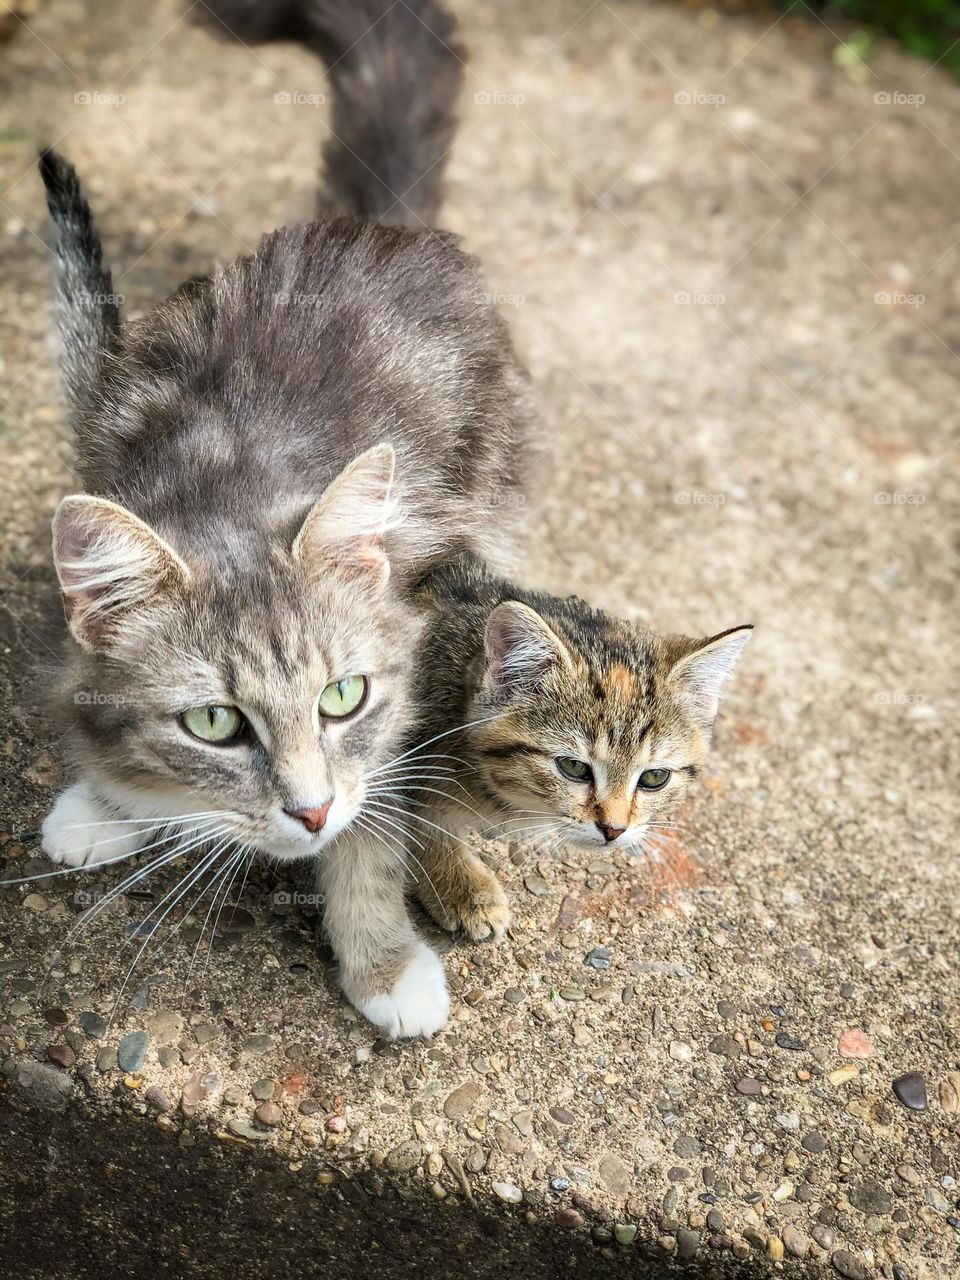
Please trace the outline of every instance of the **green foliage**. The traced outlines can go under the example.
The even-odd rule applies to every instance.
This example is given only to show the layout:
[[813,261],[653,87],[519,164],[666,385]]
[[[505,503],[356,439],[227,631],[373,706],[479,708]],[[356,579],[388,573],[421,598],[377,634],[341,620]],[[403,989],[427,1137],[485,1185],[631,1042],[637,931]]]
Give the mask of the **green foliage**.
[[960,78],[960,0],[828,0],[786,0],[785,8],[801,16],[808,9],[820,14],[828,24],[832,13],[893,36],[910,52],[933,61],[939,61]]

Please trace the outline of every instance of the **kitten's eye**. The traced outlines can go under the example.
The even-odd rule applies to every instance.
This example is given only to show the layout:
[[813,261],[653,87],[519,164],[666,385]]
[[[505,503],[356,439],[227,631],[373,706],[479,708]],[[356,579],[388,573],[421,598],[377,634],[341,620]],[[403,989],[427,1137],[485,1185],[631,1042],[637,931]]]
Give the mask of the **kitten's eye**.
[[664,768],[654,768],[643,771],[640,775],[638,781],[638,786],[642,789],[649,791],[655,791],[663,788],[670,779],[672,771]]
[[207,705],[189,709],[182,713],[180,719],[184,728],[195,737],[207,742],[222,745],[233,741],[239,737],[246,727],[246,721],[237,708],[231,706]]
[[369,684],[365,676],[349,676],[327,685],[320,695],[318,706],[321,715],[330,718],[343,718],[357,711],[366,699]]
[[558,769],[565,777],[578,782],[586,782],[591,780],[592,772],[588,763],[572,757],[556,757],[555,762]]

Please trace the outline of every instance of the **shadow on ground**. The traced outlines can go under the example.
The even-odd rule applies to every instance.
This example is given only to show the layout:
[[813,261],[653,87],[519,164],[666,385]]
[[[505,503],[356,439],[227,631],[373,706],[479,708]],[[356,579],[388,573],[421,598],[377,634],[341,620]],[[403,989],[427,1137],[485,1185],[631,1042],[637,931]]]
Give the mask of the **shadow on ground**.
[[[15,1094],[0,1095],[0,1238],[3,1244],[2,1272],[28,1280],[115,1276],[247,1276],[333,1275],[350,1280],[371,1274],[405,1277],[538,1277],[628,1275],[644,1280],[673,1275],[705,1280],[720,1276],[746,1280],[769,1273],[759,1263],[701,1259],[696,1264],[667,1263],[638,1248],[607,1248],[520,1211],[493,1216],[466,1202],[440,1202],[425,1193],[366,1171],[355,1179],[339,1177],[332,1186],[318,1186],[314,1172],[203,1134],[187,1149],[134,1120],[105,1121],[73,1112],[58,1117],[23,1108]],[[816,1270],[796,1263],[790,1274],[812,1277]]]

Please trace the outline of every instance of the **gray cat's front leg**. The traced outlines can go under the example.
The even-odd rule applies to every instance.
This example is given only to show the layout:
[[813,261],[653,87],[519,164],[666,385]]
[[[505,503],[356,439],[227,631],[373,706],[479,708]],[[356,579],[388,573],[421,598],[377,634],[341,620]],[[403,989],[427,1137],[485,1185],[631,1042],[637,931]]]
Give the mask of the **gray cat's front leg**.
[[88,866],[124,858],[136,852],[143,838],[143,825],[117,820],[114,814],[92,790],[87,782],[81,781],[61,792],[42,826],[42,847],[51,861],[74,867]]
[[407,912],[404,876],[393,865],[380,840],[361,834],[324,854],[319,879],[325,902],[324,926],[340,966],[340,984],[349,1001],[389,1038],[419,1036],[430,1037],[445,1025],[450,1011],[445,973],[439,957],[417,934]]

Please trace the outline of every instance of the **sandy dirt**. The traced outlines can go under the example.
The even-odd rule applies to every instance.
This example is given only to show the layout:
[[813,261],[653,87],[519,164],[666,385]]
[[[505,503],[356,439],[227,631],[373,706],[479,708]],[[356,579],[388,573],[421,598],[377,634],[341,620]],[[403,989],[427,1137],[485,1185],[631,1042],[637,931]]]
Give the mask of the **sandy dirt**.
[[[570,1240],[581,1274],[689,1258],[704,1276],[743,1268],[923,1280],[959,1273],[960,1100],[956,595],[960,89],[940,72],[882,45],[868,66],[839,64],[823,27],[643,3],[457,3],[470,57],[445,219],[479,257],[538,385],[554,461],[530,512],[524,580],[692,635],[753,621],[757,634],[724,707],[710,767],[665,865],[489,848],[516,906],[512,936],[500,947],[449,950],[454,1018],[433,1043],[386,1048],[335,994],[313,943],[314,915],[289,901],[297,886],[258,871],[228,932],[188,970],[205,908],[174,937],[147,946],[110,1027],[100,1036],[132,954],[123,939],[173,881],[107,912],[43,975],[89,887],[61,879],[0,888],[0,1124],[64,1104],[81,1148],[141,1125],[176,1163],[212,1141],[223,1160],[282,1161],[303,1199],[333,1215],[347,1183],[388,1204],[421,1195],[441,1238],[477,1265],[474,1218]],[[0,838],[6,878],[46,870],[35,835],[58,779],[57,730],[38,710],[53,593],[48,517],[73,482],[51,351],[50,268],[35,148],[53,141],[84,175],[129,313],[145,310],[188,274],[253,249],[263,231],[310,215],[327,107],[301,101],[325,90],[314,63],[296,50],[220,47],[182,22],[177,4],[88,6],[52,0],[1,51],[8,112],[0,143],[3,296],[0,577]],[[2,1213],[23,1250],[34,1229],[7,1180]],[[145,1060],[124,1072],[113,1054],[123,1034],[147,1030]],[[93,1247],[76,1225],[56,1244],[83,1274],[76,1250]],[[41,1138],[24,1159],[47,1168]]]

